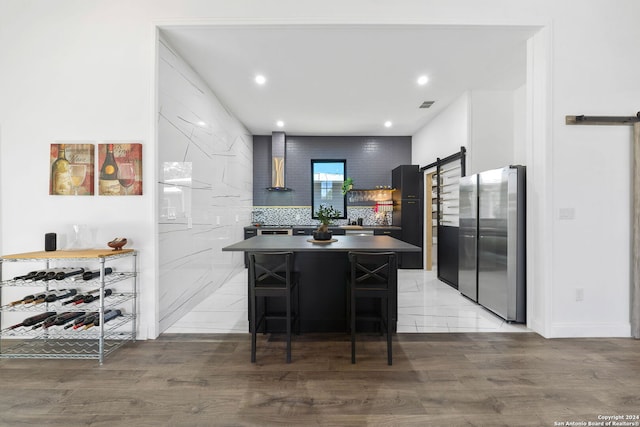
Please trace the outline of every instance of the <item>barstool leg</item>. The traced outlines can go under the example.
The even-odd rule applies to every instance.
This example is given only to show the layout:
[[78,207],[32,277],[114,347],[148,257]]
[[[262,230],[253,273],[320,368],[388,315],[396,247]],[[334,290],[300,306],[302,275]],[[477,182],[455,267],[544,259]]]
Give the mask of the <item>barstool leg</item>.
[[392,324],[390,316],[391,311],[390,308],[390,298],[388,297],[386,298],[387,306],[386,320],[387,338],[387,345],[388,361],[388,365],[392,365]]
[[291,292],[288,292],[286,298],[286,342],[287,340],[286,347],[286,363],[291,363],[291,338],[292,328],[291,305]]
[[351,308],[350,317],[351,342],[351,363],[354,364],[356,363],[355,349],[356,337],[356,309],[355,296],[352,288],[350,292],[351,298],[350,304]]
[[257,314],[256,305],[256,298],[254,294],[251,299],[250,327],[251,329],[251,363],[256,363],[256,344],[257,330],[256,332],[257,324],[256,320]]
[[300,285],[299,282],[296,286],[296,311],[297,331],[297,335],[300,335]]

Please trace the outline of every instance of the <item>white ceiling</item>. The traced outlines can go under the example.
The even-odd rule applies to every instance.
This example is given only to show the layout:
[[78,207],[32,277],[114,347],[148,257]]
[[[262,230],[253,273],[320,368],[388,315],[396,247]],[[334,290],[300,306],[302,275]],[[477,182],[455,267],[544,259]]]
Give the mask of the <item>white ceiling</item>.
[[[198,26],[164,27],[162,33],[171,45],[203,78],[225,106],[256,136],[282,130],[291,135],[412,135],[462,93],[470,89],[491,90],[515,89],[525,83],[526,59],[526,41],[537,29],[530,27],[347,26]],[[263,74],[267,79],[266,85],[260,86],[254,83],[255,74]],[[431,79],[427,85],[419,86],[415,80],[424,73]],[[423,101],[436,101],[430,109],[419,109]],[[394,125],[388,129],[382,125],[388,119]],[[285,122],[283,129],[276,126],[278,119]]]

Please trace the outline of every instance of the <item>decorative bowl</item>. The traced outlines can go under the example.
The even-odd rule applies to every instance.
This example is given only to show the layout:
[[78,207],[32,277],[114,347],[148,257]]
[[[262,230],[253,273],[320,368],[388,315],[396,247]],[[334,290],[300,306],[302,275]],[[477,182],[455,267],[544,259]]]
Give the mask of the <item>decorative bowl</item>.
[[317,231],[313,231],[313,236],[314,240],[322,241],[323,240],[330,240],[332,237],[332,233],[331,231],[323,232]]
[[125,238],[116,238],[109,242],[108,241],[108,246],[115,249],[112,250],[117,251],[122,250],[120,249],[127,244],[127,239]]

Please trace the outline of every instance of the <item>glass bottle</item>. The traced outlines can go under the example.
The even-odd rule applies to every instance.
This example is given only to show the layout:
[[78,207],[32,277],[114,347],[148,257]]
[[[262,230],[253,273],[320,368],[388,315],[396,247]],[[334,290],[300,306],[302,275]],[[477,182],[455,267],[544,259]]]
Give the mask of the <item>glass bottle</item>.
[[53,195],[71,195],[72,186],[70,174],[70,164],[65,155],[65,144],[58,144],[58,155],[56,160],[52,163],[51,174],[51,180],[52,184],[51,193]]
[[104,195],[116,195],[120,194],[120,185],[117,174],[118,172],[118,167],[113,152],[114,144],[108,144],[105,158],[100,170],[99,181],[99,194]]

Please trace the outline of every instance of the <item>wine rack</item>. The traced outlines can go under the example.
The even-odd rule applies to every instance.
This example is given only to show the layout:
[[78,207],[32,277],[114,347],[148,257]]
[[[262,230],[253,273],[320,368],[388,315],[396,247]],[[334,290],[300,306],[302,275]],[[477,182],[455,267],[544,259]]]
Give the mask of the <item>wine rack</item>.
[[[0,358],[98,359],[99,364],[103,364],[104,358],[123,345],[136,339],[137,317],[137,252],[132,249],[112,250],[94,250],[35,252],[11,255],[0,257]],[[59,280],[33,281],[3,278],[4,269],[15,263],[38,263],[42,268],[47,269],[70,263],[85,265],[90,268],[99,270],[99,276],[89,280],[72,280],[76,276]],[[10,327],[24,318],[46,312],[75,312],[98,312],[99,324],[87,330],[66,329],[60,325],[35,329],[30,326]],[[45,291],[76,288],[79,294],[93,291],[97,299],[79,305],[63,304],[67,299],[37,304],[25,304],[11,305],[9,301],[15,301],[15,295],[23,295],[28,292]],[[119,267],[109,274],[105,270],[108,264],[127,265],[127,260],[116,261],[123,258],[130,258],[131,270],[125,271]],[[121,315],[105,322],[105,310],[121,310]],[[105,296],[106,289],[111,289],[111,295]],[[6,297],[13,292],[14,299]],[[14,269],[18,271],[17,264]]]

